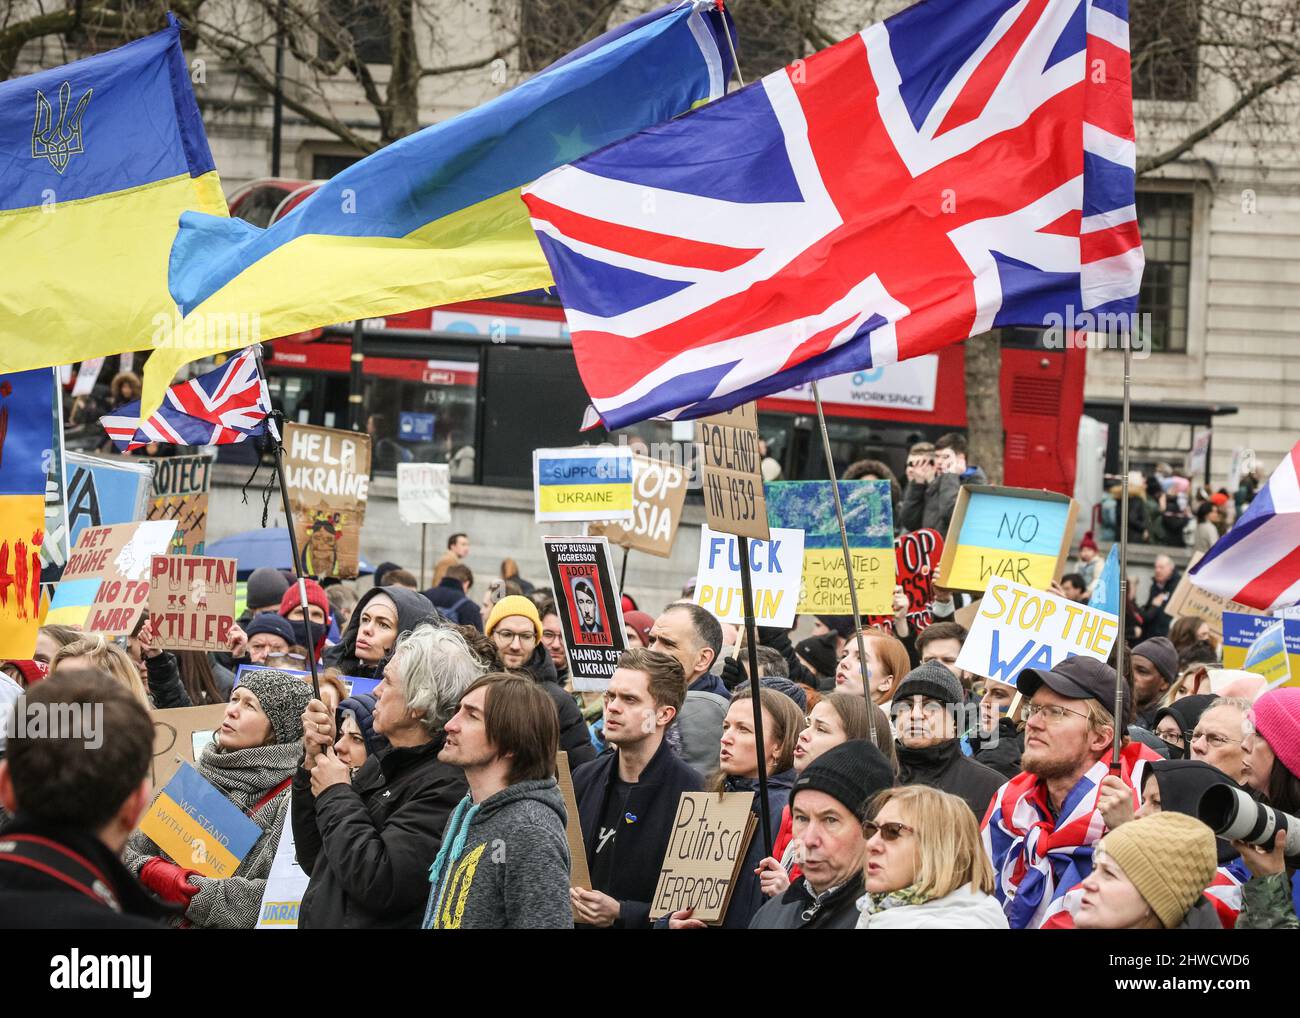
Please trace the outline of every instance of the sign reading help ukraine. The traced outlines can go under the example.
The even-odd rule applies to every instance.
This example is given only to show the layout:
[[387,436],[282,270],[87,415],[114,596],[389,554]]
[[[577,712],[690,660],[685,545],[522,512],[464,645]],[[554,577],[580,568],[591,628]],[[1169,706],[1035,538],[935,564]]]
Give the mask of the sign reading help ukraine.
[[[799,614],[851,615],[852,609],[842,543],[829,481],[774,482],[765,486],[769,526],[804,531],[802,585],[797,610]],[[889,481],[854,480],[838,482],[848,536],[859,610],[862,615],[892,614],[892,601],[896,578],[896,563]]]
[[1222,615],[1223,642],[1222,659],[1224,668],[1247,670],[1263,676],[1273,685],[1300,685],[1300,619],[1281,619],[1274,617],[1226,611]]
[[633,455],[630,448],[605,446],[562,449],[535,449],[533,455],[536,521],[600,521],[633,522]]
[[1086,656],[1105,662],[1109,656],[1118,632],[1118,617],[1009,580],[995,579],[988,584],[969,634],[963,644],[955,666],[978,675],[1014,685],[1020,673],[1027,668],[1049,669],[1067,657]]
[[141,832],[148,836],[176,863],[209,878],[221,879],[231,877],[262,834],[262,829],[187,763],[183,763],[156,798],[140,825]]
[[940,563],[938,586],[956,590],[983,591],[991,579],[1006,579],[1044,591],[1062,576],[1078,506],[1072,498],[1047,491],[976,485],[968,485],[959,490]]
[[[754,612],[756,624],[788,629],[793,626],[801,583],[804,542],[803,531],[771,528],[769,541],[752,540],[748,542]],[[744,616],[738,538],[734,535],[717,533],[706,525],[701,530],[695,602],[725,623],[744,624]]]

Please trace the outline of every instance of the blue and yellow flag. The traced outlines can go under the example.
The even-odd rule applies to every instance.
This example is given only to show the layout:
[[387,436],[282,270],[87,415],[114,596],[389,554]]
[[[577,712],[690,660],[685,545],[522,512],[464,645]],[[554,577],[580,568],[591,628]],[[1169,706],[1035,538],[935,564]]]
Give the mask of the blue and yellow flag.
[[183,216],[171,259],[171,293],[187,318],[255,313],[263,336],[269,338],[345,321],[550,286],[553,280],[519,194],[520,187],[566,163],[721,95],[732,68],[726,36],[731,22],[710,2],[688,1],[652,13],[602,37],[494,100],[398,141],[337,174],[284,219],[263,230],[242,221],[192,214]]
[[180,365],[210,351],[182,349],[170,327],[176,312],[167,287],[168,256],[181,214],[191,209],[224,216],[226,208],[181,48],[179,23],[170,15],[167,29],[99,55],[0,84],[0,264],[0,371],[31,369],[143,349],[155,349],[146,371],[145,402],[157,405]]

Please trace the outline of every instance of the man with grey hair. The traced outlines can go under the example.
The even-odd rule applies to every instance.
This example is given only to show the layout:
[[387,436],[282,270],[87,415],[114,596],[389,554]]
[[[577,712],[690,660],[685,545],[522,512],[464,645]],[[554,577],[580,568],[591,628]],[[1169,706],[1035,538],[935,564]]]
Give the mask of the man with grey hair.
[[706,776],[718,770],[723,721],[730,703],[730,694],[720,678],[712,672],[722,647],[722,629],[717,619],[705,609],[688,601],[671,603],[656,620],[651,630],[649,649],[668,654],[681,664],[687,681],[686,698],[678,714],[677,723],[668,729],[668,740],[684,762],[699,773]]
[[1156,637],[1167,637],[1173,620],[1165,611],[1165,607],[1172,596],[1181,578],[1180,573],[1171,557],[1165,554],[1159,554],[1155,559],[1153,565],[1153,577],[1146,602],[1141,611],[1141,637],[1143,641]]
[[300,906],[299,928],[418,928],[428,890],[427,869],[438,851],[447,818],[468,789],[461,769],[438,760],[445,738],[443,726],[454,713],[462,693],[485,669],[458,631],[425,624],[400,637],[374,692],[377,702],[373,716],[374,731],[387,739],[390,747],[371,756],[353,776],[333,750],[338,722],[319,700],[312,700],[304,714],[304,760],[293,782],[292,816],[296,858],[311,879]]

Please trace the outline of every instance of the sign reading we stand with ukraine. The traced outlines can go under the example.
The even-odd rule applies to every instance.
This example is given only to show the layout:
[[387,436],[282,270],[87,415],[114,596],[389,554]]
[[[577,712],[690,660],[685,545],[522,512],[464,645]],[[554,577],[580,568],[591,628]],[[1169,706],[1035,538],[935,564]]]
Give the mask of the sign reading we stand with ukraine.
[[633,522],[633,455],[630,448],[605,446],[562,449],[535,449],[533,455],[536,521],[596,521]]
[[188,763],[182,763],[155,800],[140,825],[140,830],[155,842],[173,861],[206,877],[218,879],[231,877],[262,834],[262,829]]

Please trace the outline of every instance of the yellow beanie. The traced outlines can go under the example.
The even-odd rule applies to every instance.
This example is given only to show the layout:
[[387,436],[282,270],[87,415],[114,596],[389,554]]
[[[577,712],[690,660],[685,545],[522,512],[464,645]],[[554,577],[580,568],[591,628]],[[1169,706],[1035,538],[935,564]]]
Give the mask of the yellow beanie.
[[1217,848],[1213,831],[1199,820],[1182,813],[1163,812],[1120,825],[1098,842],[1097,848],[1113,859],[1167,929],[1177,927],[1213,879],[1217,868]]
[[535,604],[527,597],[520,595],[509,595],[498,601],[492,608],[484,628],[485,635],[490,636],[498,623],[507,617],[522,616],[532,622],[538,642],[542,637],[542,624]]

